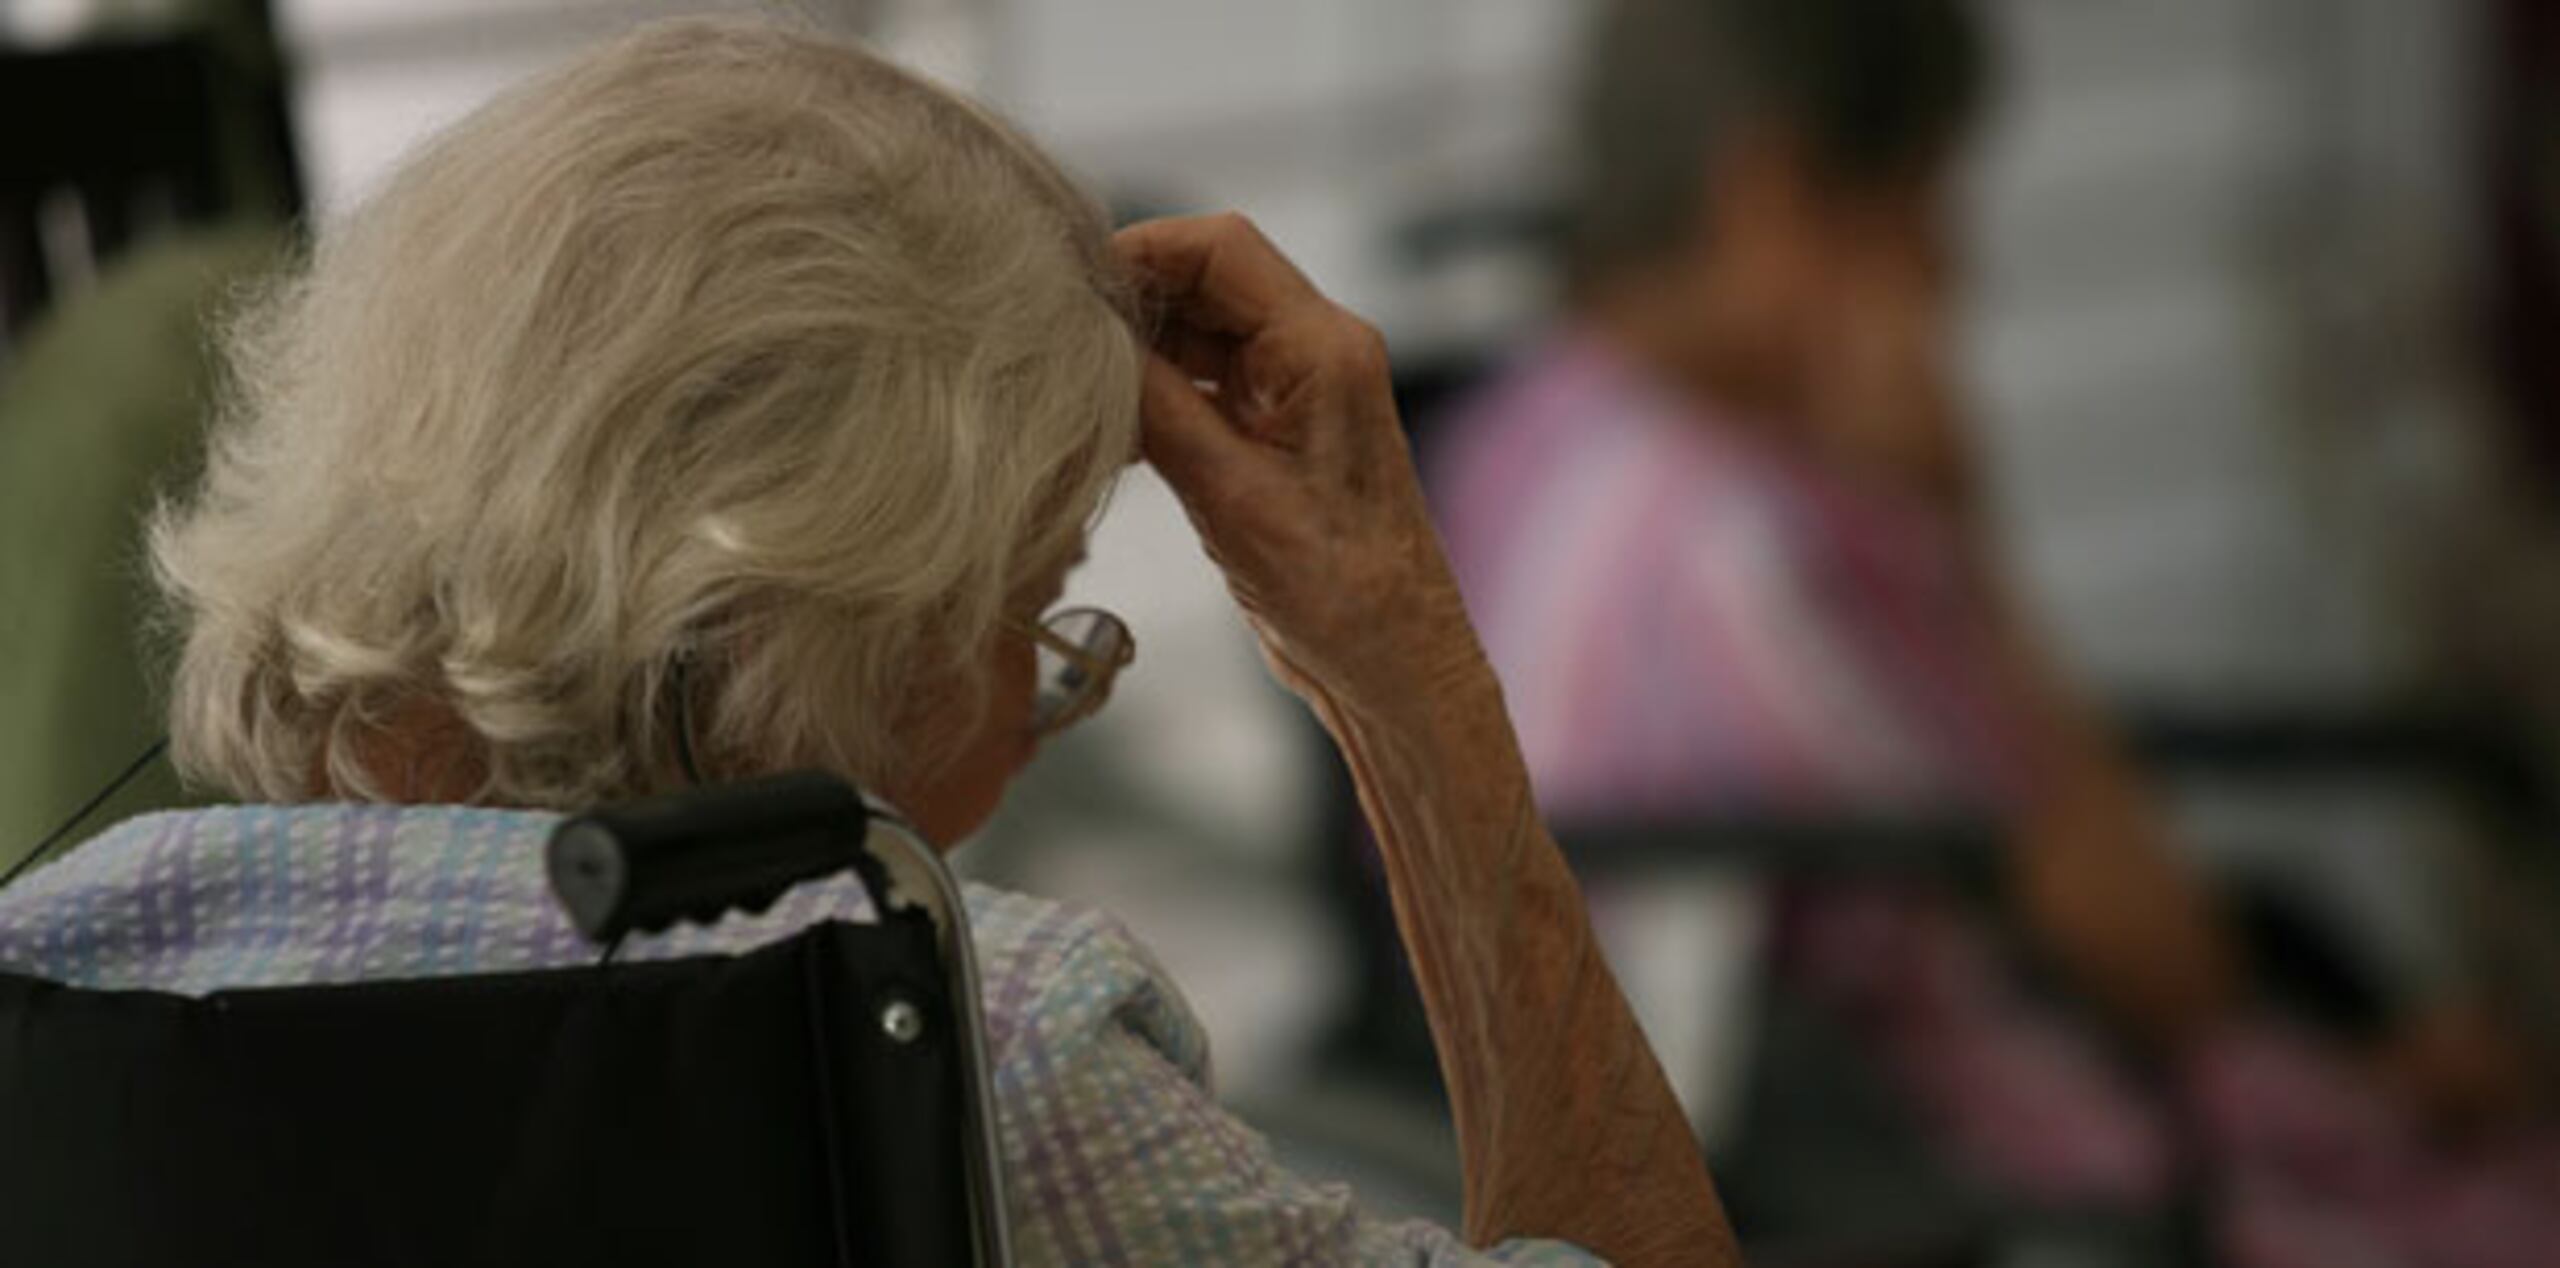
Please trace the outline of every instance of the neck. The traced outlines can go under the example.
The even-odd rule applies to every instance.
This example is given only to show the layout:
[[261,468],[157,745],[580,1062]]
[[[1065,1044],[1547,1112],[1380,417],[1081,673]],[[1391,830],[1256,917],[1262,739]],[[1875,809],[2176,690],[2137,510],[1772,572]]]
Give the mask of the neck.
[[[393,804],[467,804],[482,798],[487,770],[479,737],[447,704],[423,698],[412,698],[395,707],[386,722],[363,732],[355,744],[355,758],[377,799]],[[310,784],[315,796],[337,801],[355,796],[355,790],[342,787],[327,767],[325,754],[315,758]]]
[[1782,427],[1802,412],[1803,388],[1780,339],[1772,335],[1768,307],[1753,300],[1743,287],[1729,283],[1713,260],[1680,260],[1653,269],[1632,268],[1594,287],[1581,304],[1585,323],[1622,354],[1702,408],[1741,415]]

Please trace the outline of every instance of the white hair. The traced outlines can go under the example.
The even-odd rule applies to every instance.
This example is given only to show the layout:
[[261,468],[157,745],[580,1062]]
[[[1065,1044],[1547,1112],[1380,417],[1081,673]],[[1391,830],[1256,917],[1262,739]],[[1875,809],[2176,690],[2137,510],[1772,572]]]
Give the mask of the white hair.
[[266,801],[391,795],[365,759],[392,720],[424,714],[467,728],[480,801],[571,806],[674,783],[671,679],[687,679],[694,741],[744,767],[814,765],[885,782],[944,761],[984,707],[989,644],[1037,580],[1064,567],[1135,444],[1140,354],[1099,212],[1028,144],[975,106],[846,43],[761,21],[694,19],[651,25],[478,112],[427,146],[296,271],[248,305],[227,337],[229,394],[200,487],[156,516],[151,557],[184,639],[170,701],[173,753],[188,777]]

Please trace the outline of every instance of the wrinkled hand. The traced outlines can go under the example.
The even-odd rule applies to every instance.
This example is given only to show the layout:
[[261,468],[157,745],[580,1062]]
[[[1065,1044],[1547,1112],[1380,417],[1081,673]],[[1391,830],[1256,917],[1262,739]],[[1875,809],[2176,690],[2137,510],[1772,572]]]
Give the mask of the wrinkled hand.
[[1248,220],[1232,215],[1151,221],[1120,232],[1116,246],[1162,312],[1144,383],[1143,455],[1172,486],[1283,681],[1319,707],[1423,694],[1438,680],[1480,666],[1482,658],[1429,518],[1394,406],[1384,343],[1376,329],[1326,299]]

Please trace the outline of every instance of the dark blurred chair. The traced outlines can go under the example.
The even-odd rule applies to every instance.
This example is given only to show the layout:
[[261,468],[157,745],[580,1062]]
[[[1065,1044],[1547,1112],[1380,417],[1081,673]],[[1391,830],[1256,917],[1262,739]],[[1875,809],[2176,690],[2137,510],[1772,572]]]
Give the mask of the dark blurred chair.
[[[1987,1262],[2001,1246],[2015,1214],[1996,1211],[1940,1166],[1877,1073],[1856,1059],[1836,1059],[1856,1046],[1825,1018],[1765,982],[1752,982],[1744,1006],[1749,1031],[1725,1141],[1712,1163],[1751,1262],[1776,1265],[1864,1264],[1918,1268]],[[1551,825],[1578,878],[1595,893],[1635,891],[1653,882],[1722,878],[1782,890],[1804,883],[1843,882],[1945,892],[1996,919],[2003,882],[2000,841],[1989,825],[1957,819],[1805,819],[1702,817],[1682,820]],[[1338,796],[1323,866],[1338,908],[1348,912],[1355,974],[1349,1004],[1321,1055],[1327,1075],[1387,1088],[1411,1103],[1439,1108],[1443,1096],[1431,1039],[1354,803]],[[1748,953],[1763,975],[1775,962],[1762,948]]]
[[[2200,1172],[2187,1175],[2168,1207],[2152,1212],[2019,1206],[1969,1186],[1944,1166],[1890,1089],[1833,1019],[1782,991],[1758,991],[1735,1119],[1714,1168],[1754,1263],[1931,1265],[1991,1262],[2024,1245],[2054,1249],[2077,1263],[2210,1263],[2205,1251],[2211,1196]],[[2004,842],[1993,824],[1955,820],[1699,818],[1677,821],[1553,825],[1576,874],[1595,891],[1640,887],[1652,880],[1720,873],[1780,889],[1841,881],[1954,895],[1997,932],[2031,982],[2052,986],[2053,977],[2012,924],[2004,891]],[[2393,777],[2445,783],[2524,840],[2549,827],[2550,805],[2519,755],[2492,730],[2412,710],[2375,710],[2358,715],[2285,712],[2209,715],[2143,712],[2131,730],[2137,751],[2168,781],[2202,779],[2247,785]],[[1324,871],[1339,908],[1349,912],[1355,971],[1351,1001],[1324,1055],[1329,1074],[1387,1085],[1413,1103],[1438,1106],[1440,1092],[1430,1038],[1344,776],[1338,774]],[[2262,893],[2229,896],[2266,997],[2349,1036],[2377,1028],[2396,1005],[2386,982],[2343,928]],[[2121,1061],[2137,1078],[2158,1077],[2127,1052]]]
[[254,217],[285,221],[301,213],[303,193],[290,122],[288,81],[268,0],[206,0],[191,18],[166,29],[109,35],[59,48],[0,50],[0,143],[0,350],[16,342],[73,280],[91,275],[129,247],[166,228]]
[[[2131,752],[2166,790],[2306,797],[2385,792],[2448,810],[2465,839],[2483,848],[2464,862],[2474,888],[2464,893],[2466,959],[2489,971],[2491,990],[2527,1006],[2560,995],[2560,984],[2536,947],[2517,945],[2517,935],[2547,922],[2537,911],[2560,896],[2547,892],[2560,839],[2560,811],[2526,732],[2492,712],[2423,701],[2376,701],[2357,704],[2246,703],[2197,708],[2138,701],[2117,710]],[[2342,1036],[2362,1040],[2385,1034],[2407,1005],[2377,949],[2366,946],[2338,913],[2282,884],[2233,879],[2222,896],[2252,955],[2261,993],[2297,1015]],[[2485,877],[2497,877],[2499,904],[2476,888]]]
[[938,853],[831,778],[811,775],[691,793],[564,826],[552,841],[552,877],[574,921],[593,934],[621,927],[617,903],[655,911],[633,928],[768,903],[793,884],[851,868],[863,876],[877,914],[873,923],[826,922],[746,955],[436,979],[227,991],[195,999],[155,992],[85,990],[0,973],[0,1249],[13,1261],[67,1268],[149,1264],[420,1264],[610,1268],[657,1263],[915,1268],[1004,1263],[1007,1246],[977,982],[962,897]]
[[[150,601],[139,561],[143,514],[195,461],[215,380],[206,323],[226,295],[275,263],[303,199],[287,114],[288,84],[265,0],[203,0],[162,24],[43,49],[0,48],[0,280],[0,867],[5,865],[164,729],[152,685],[167,677],[142,654]],[[117,819],[181,803],[187,797],[170,772],[152,769],[102,810]]]

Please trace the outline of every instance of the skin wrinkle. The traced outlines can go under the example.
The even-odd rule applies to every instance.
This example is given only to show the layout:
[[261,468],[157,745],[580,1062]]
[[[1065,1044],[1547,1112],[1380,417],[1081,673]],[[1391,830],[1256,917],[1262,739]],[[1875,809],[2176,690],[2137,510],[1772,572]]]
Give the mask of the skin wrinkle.
[[[1574,941],[1571,958],[1553,985],[1538,993],[1551,997],[1552,1020],[1529,1029],[1555,1035],[1572,1035],[1595,1033],[1578,1024],[1584,1012],[1595,1004],[1584,992],[1585,981],[1592,975],[1594,939],[1586,936]],[[1569,1050],[1562,1045],[1539,1045],[1526,1050],[1530,1064],[1519,1082],[1533,1088],[1555,1083],[1570,1085],[1570,1080],[1559,1078],[1557,1068]],[[1505,887],[1506,916],[1516,909],[1520,886]],[[1607,1100],[1613,1104],[1623,1091],[1622,1080],[1613,1080]],[[1524,1102],[1506,1099],[1505,1104],[1516,1109],[1525,1109]]]
[[[1500,706],[1497,688],[1462,686],[1472,675],[1456,669],[1419,677],[1450,687],[1411,695],[1437,723],[1461,742],[1442,743],[1401,733],[1416,730],[1390,714],[1346,711],[1328,697],[1320,712],[1336,730],[1364,801],[1382,828],[1380,846],[1419,982],[1432,997],[1464,996],[1467,1007],[1432,1009],[1435,1040],[1454,1083],[1474,1083],[1477,1094],[1452,1098],[1467,1169],[1467,1236],[1477,1244],[1591,1222],[1589,1185],[1644,1185],[1670,1169],[1698,1165],[1685,1120],[1653,1103],[1660,1076],[1580,914],[1578,893],[1558,854],[1533,848],[1544,838],[1523,769],[1485,750],[1507,742],[1508,729],[1488,730],[1466,713]],[[1618,1217],[1599,1238],[1626,1260],[1631,1249],[1648,1248],[1664,1262],[1696,1262],[1719,1242],[1709,1229],[1648,1209]],[[1479,764],[1510,784],[1496,803],[1422,793]],[[1563,1146],[1532,1159],[1509,1146],[1525,1135]],[[1506,806],[1499,828],[1476,809],[1488,803]],[[1464,850],[1469,841],[1497,843],[1489,851]]]
[[[1491,874],[1497,878],[1518,875],[1522,849],[1530,838],[1535,823],[1533,796],[1527,783],[1523,780],[1504,853]],[[1498,930],[1512,925],[1518,918],[1520,885],[1500,885],[1497,891],[1498,905],[1491,919],[1491,927]],[[1534,1087],[1544,1081],[1549,1073],[1543,1064],[1531,1069],[1525,1082]],[[1557,1007],[1561,1010],[1570,1007],[1571,996],[1558,998]],[[1533,1057],[1554,1051],[1550,1049],[1534,1049]],[[1511,1105],[1517,1104],[1506,1096],[1501,1103]],[[1581,961],[1577,959],[1577,976]]]

